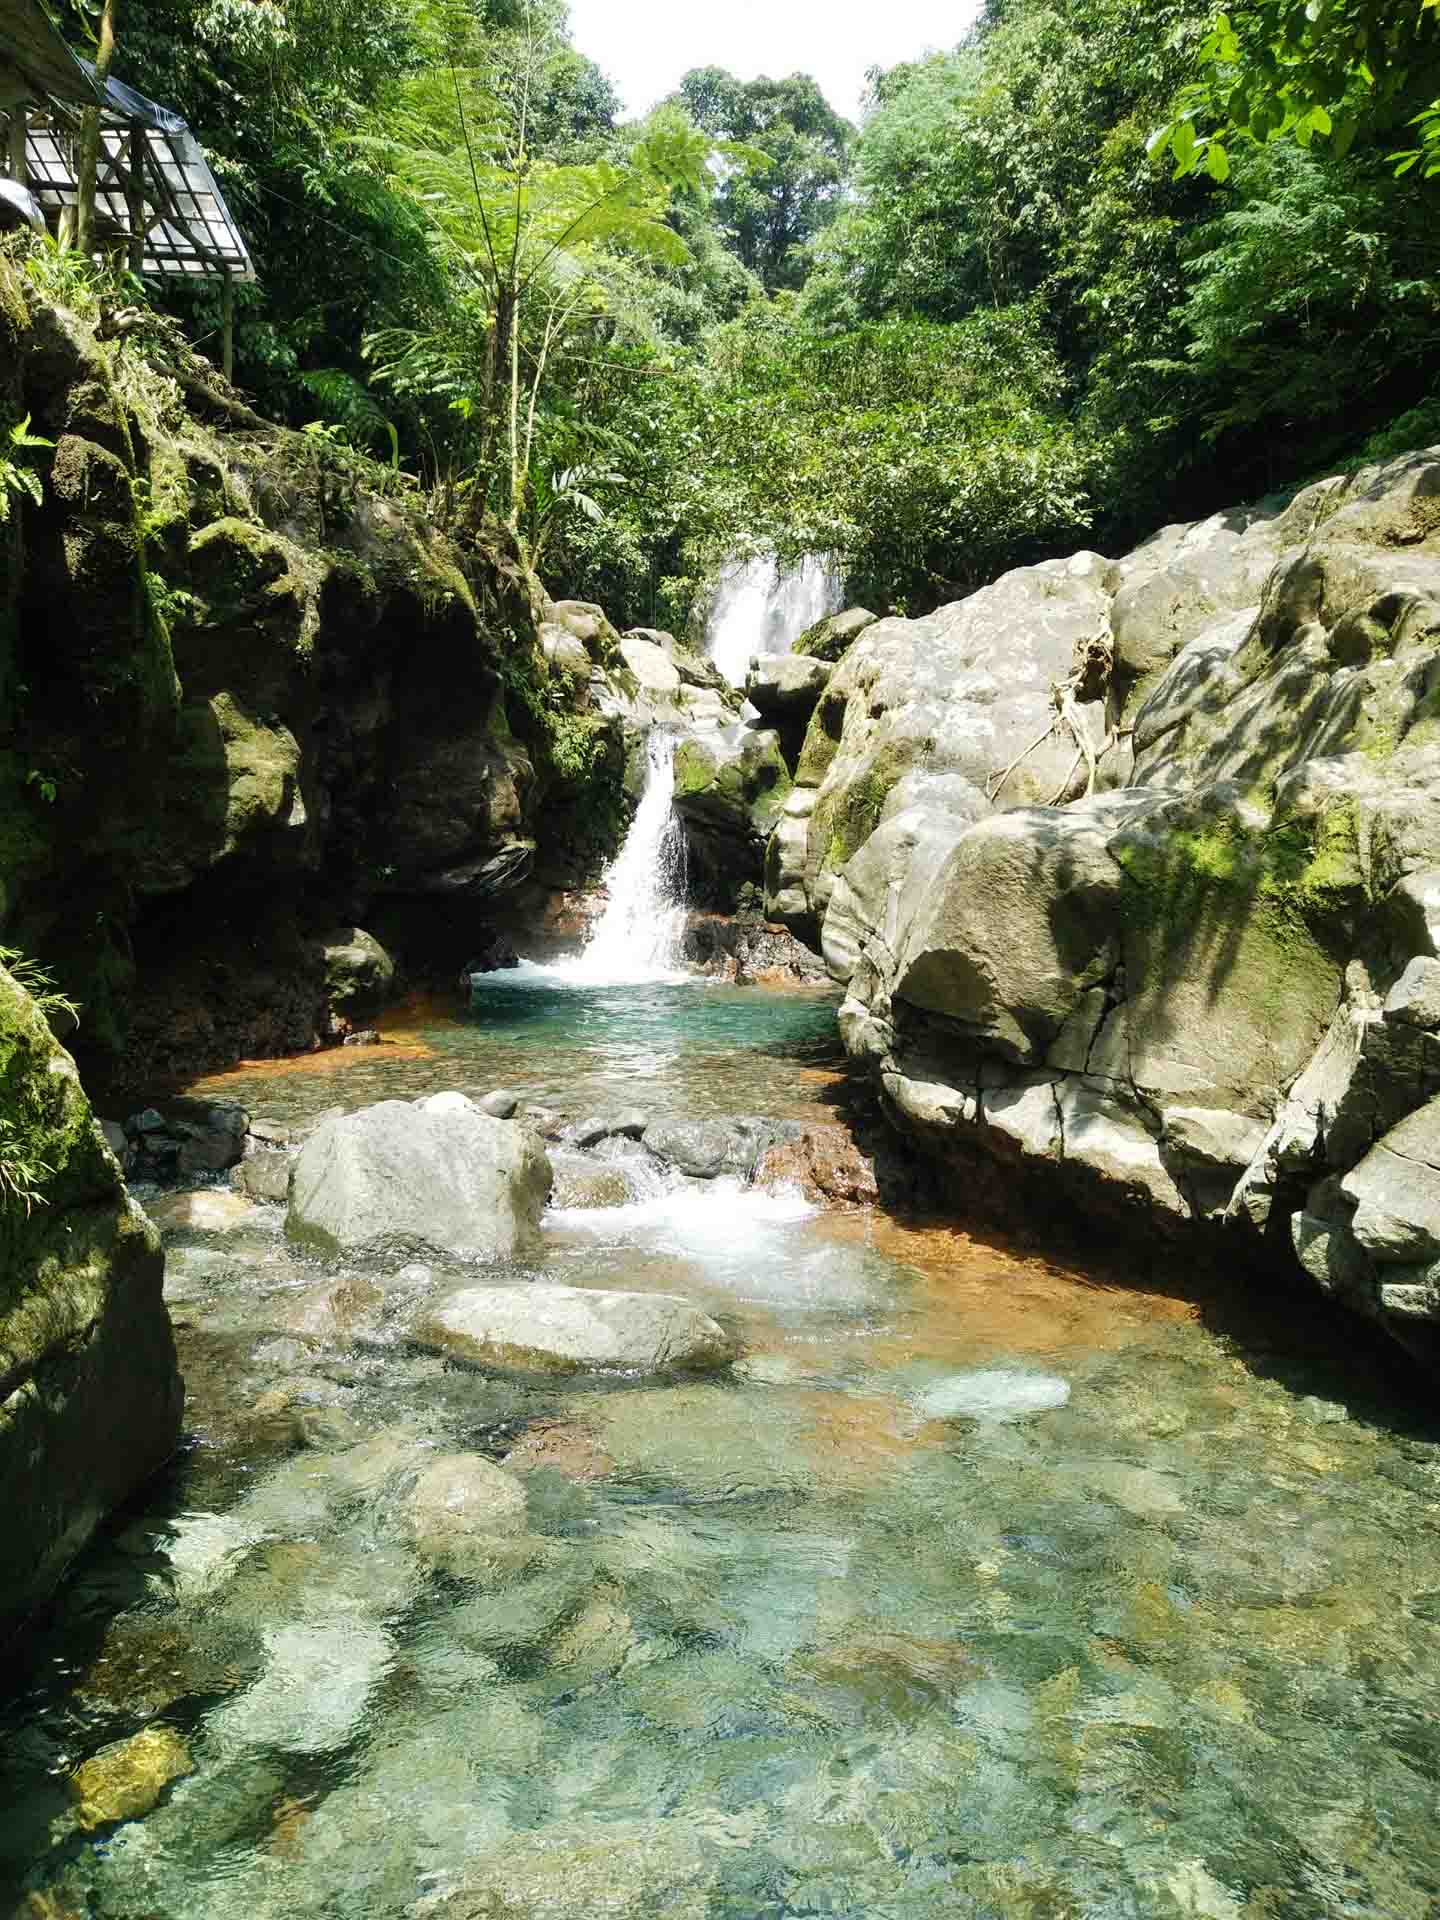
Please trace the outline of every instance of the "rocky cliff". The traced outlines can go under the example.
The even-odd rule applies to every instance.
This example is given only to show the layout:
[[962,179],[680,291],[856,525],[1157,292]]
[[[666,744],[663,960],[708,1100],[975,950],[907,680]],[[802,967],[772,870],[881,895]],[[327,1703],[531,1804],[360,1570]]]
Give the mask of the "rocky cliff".
[[0,1640],[47,1595],[103,1517],[167,1460],[180,1429],[181,1390],[170,1323],[161,1297],[162,1259],[157,1232],[126,1193],[120,1169],[92,1116],[71,1057],[56,1043],[37,1005],[7,970],[0,966],[0,1484],[5,1490],[4,1528],[0,1536]]
[[961,1205],[983,1198],[1090,1219],[1149,1238],[1196,1237],[1272,1268],[1300,1269],[1432,1363],[1440,1357],[1440,454],[1419,454],[1314,485],[1289,501],[1166,530],[1118,562],[1090,552],[1020,570],[925,619],[865,625],[823,686],[767,861],[769,910],[813,934],[848,993],[839,1016],[848,1051],[874,1075],[894,1123],[962,1176]]
[[325,930],[362,923],[406,949],[436,935],[456,964],[519,889],[572,884],[612,847],[623,818],[623,742],[618,721],[597,711],[590,682],[620,664],[610,629],[581,610],[551,608],[493,531],[438,533],[412,484],[323,437],[278,429],[254,416],[165,321],[137,311],[54,305],[0,256],[0,426],[25,419],[48,446],[25,455],[42,486],[38,505],[21,494],[5,527],[0,605],[0,938],[43,958],[84,1009],[78,1041],[88,1070],[105,1071],[123,1054],[131,1081],[307,1045],[327,1013]]

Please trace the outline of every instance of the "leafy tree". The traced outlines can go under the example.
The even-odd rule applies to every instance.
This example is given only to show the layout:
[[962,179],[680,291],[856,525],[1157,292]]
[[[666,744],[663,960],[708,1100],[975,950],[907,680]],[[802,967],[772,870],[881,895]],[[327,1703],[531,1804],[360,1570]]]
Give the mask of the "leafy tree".
[[796,74],[782,80],[740,81],[721,68],[694,69],[683,78],[678,97],[698,127],[749,149],[748,161],[730,170],[716,197],[716,216],[726,239],[742,262],[770,291],[801,286],[806,272],[806,245],[838,212],[854,129],[834,112],[811,76]]
[[1178,173],[1202,170],[1221,182],[1228,177],[1233,143],[1291,138],[1304,149],[1319,138],[1341,159],[1358,137],[1391,139],[1418,120],[1423,140],[1397,155],[1403,172],[1423,160],[1426,174],[1440,173],[1440,22],[1433,0],[1246,0],[1216,17],[1196,52],[1199,76],[1181,93],[1178,112],[1153,136],[1154,151],[1171,151]]
[[457,65],[415,77],[405,110],[364,142],[427,216],[441,260],[459,289],[455,313],[439,315],[439,325],[387,329],[372,342],[381,378],[401,392],[443,387],[455,412],[479,423],[476,465],[485,479],[499,441],[506,447],[498,506],[513,535],[536,537],[529,494],[535,452],[544,427],[540,400],[553,363],[575,330],[606,309],[603,263],[609,253],[629,251],[675,265],[686,257],[684,244],[665,217],[675,189],[702,190],[713,143],[677,113],[658,115],[624,154],[580,163],[554,162],[535,152],[530,114],[549,51],[544,37],[529,29],[508,57],[462,74]]

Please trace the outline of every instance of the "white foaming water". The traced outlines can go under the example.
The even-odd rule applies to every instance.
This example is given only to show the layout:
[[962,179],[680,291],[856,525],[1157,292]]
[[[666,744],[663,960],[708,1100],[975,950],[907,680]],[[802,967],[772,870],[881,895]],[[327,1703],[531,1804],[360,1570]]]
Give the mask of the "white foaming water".
[[487,985],[527,986],[539,983],[593,987],[687,980],[692,977],[679,967],[685,915],[686,844],[683,828],[673,809],[674,741],[656,729],[647,742],[647,778],[640,802],[620,852],[602,880],[608,903],[580,955],[547,964],[528,962],[484,975]]
[[569,1231],[587,1233],[608,1241],[647,1234],[657,1246],[703,1256],[707,1249],[743,1256],[772,1228],[811,1218],[819,1211],[794,1187],[775,1191],[743,1186],[737,1178],[724,1177],[698,1184],[678,1184],[615,1207],[553,1209],[547,1216],[548,1224]]
[[634,1256],[659,1256],[668,1262],[685,1261],[692,1271],[684,1287],[701,1295],[728,1296],[783,1309],[851,1312],[870,1306],[874,1299],[874,1285],[851,1249],[818,1246],[794,1230],[820,1212],[795,1186],[772,1191],[743,1185],[737,1178],[723,1177],[703,1182],[673,1181],[658,1193],[643,1194],[628,1204],[608,1207],[551,1209],[545,1224],[578,1250],[596,1248]]
[[839,610],[843,586],[834,564],[821,555],[807,555],[796,565],[782,567],[773,553],[729,561],[721,571],[719,591],[707,628],[707,652],[720,672],[733,685],[743,685],[752,654],[789,652],[795,640],[826,614]]

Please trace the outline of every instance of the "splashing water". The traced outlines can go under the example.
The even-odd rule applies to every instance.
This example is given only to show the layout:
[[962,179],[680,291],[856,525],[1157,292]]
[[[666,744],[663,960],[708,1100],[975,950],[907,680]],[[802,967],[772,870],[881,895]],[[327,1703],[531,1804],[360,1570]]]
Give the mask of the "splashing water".
[[[683,827],[673,809],[674,741],[658,729],[648,736],[646,786],[622,848],[603,879],[608,904],[579,956],[542,968],[526,965],[506,971],[519,986],[539,975],[582,985],[634,984],[686,978],[679,965],[685,912],[686,845]],[[486,978],[503,981],[504,974]]]
[[733,686],[744,683],[751,655],[759,653],[785,653],[808,627],[841,605],[842,583],[833,562],[821,555],[807,555],[796,565],[783,567],[773,553],[729,561],[721,571],[720,587],[707,630],[707,651],[718,669]]

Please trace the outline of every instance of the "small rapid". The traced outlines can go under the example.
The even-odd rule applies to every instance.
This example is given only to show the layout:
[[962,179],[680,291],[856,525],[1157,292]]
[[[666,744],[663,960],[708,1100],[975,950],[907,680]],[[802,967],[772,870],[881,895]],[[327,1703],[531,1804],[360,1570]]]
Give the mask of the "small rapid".
[[721,573],[719,588],[707,628],[707,652],[718,669],[732,685],[744,685],[751,656],[758,653],[786,653],[806,630],[841,605],[842,583],[833,562],[823,555],[807,555],[794,565],[782,564],[774,554],[764,553],[728,561]]

